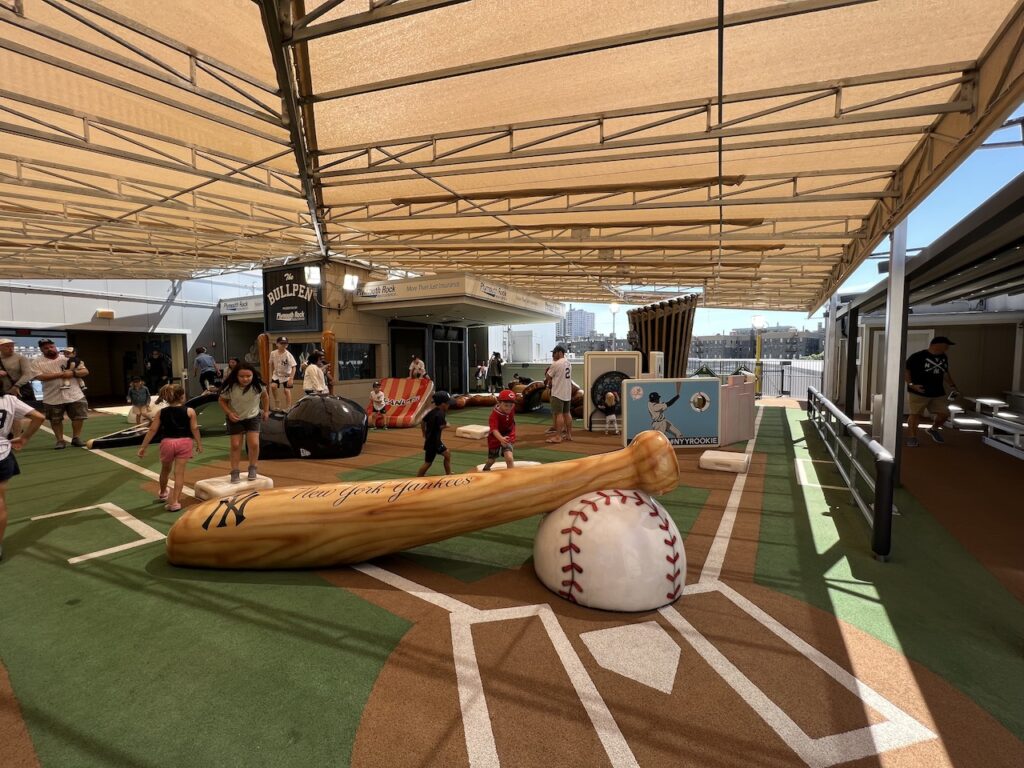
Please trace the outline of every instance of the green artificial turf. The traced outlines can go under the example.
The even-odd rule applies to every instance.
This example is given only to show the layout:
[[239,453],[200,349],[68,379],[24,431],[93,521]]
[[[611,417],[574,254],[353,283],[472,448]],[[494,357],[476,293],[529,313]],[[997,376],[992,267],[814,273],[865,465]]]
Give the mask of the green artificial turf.
[[[0,575],[0,651],[42,766],[346,766],[363,708],[382,665],[409,627],[407,622],[327,582],[314,572],[222,572],[173,568],[166,563],[163,543],[153,543],[74,566],[67,558],[137,539],[133,531],[97,509],[31,522],[29,517],[88,505],[98,499],[113,503],[164,533],[177,516],[153,501],[148,480],[86,450],[55,451],[44,433],[19,455],[24,474],[11,483],[8,495],[11,517]],[[210,454],[226,450],[226,436],[208,439]],[[106,429],[105,419],[90,420],[88,434]],[[115,449],[126,457],[138,449]]]
[[801,486],[794,471],[794,461],[801,458],[808,479],[826,487],[844,485],[831,463],[811,463],[809,459],[825,462],[829,455],[802,411],[765,407],[755,449],[768,457],[756,576],[759,583],[819,607],[856,626],[938,673],[988,710],[1019,737],[1024,737],[1024,666],[1021,662],[1021,639],[1024,635],[1024,607],[905,490],[897,492],[896,504],[901,514],[893,518],[893,553],[890,561],[882,564],[871,556],[869,526],[847,491]]

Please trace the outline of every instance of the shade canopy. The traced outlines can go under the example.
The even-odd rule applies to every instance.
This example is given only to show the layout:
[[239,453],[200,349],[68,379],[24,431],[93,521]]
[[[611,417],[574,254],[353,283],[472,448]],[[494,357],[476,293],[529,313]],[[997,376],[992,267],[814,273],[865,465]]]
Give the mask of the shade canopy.
[[300,258],[342,259],[370,266],[374,277],[468,272],[555,300],[638,302],[699,290],[704,305],[814,310],[894,226],[1018,105],[1024,92],[1024,11],[1014,0],[724,0],[657,1],[497,0],[256,0],[0,0],[0,277],[188,277]]

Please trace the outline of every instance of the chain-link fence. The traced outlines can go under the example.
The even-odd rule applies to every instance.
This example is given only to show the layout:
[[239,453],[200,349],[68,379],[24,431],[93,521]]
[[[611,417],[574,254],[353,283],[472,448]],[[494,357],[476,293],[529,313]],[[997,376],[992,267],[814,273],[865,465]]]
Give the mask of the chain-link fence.
[[[762,367],[762,383],[761,391],[763,396],[792,396],[803,400],[809,387],[822,388],[823,360],[769,360],[763,359],[761,363]],[[741,368],[753,372],[755,368],[755,360],[751,358],[745,359],[709,359],[689,358],[686,375],[691,376],[703,367],[720,377],[731,375]]]

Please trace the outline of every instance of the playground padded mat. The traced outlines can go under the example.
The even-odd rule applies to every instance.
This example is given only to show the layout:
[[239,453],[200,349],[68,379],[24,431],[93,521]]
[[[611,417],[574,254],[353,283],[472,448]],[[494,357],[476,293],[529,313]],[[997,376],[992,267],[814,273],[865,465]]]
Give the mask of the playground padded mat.
[[[935,736],[891,749],[881,738],[869,752],[831,765],[1018,765],[1024,763],[1021,656],[1024,610],[975,540],[965,545],[957,531],[909,492],[900,493],[893,562],[871,560],[866,525],[822,458],[823,450],[798,409],[763,408],[753,460],[727,537],[722,525],[737,476],[697,470],[698,451],[681,451],[681,487],[660,499],[685,537],[688,594],[668,610],[630,614],[593,611],[562,601],[540,586],[530,564],[537,517],[509,523],[375,560],[366,567],[287,572],[226,572],[171,568],[158,541],[71,565],[69,559],[139,539],[98,504],[114,505],[163,534],[177,517],[155,502],[156,482],[100,455],[80,450],[53,451],[50,436],[41,432],[19,457],[24,473],[9,484],[10,521],[0,579],[0,741],[4,766],[337,766],[464,765],[490,753],[506,764],[628,764],[627,753],[641,765],[803,765],[824,755],[850,757],[837,736],[895,723],[911,735],[913,721]],[[410,476],[423,460],[420,430],[373,431],[361,456],[335,462],[261,461],[261,470],[280,486]],[[520,414],[517,458],[549,462],[617,449],[615,438],[578,431],[574,442],[544,444],[548,413]],[[227,438],[213,437],[189,468],[188,481],[227,473]],[[467,472],[484,458],[480,445],[451,439],[454,470]],[[138,460],[133,447],[108,452],[137,467],[159,471],[155,450]],[[488,408],[449,412],[451,424],[483,422]],[[850,691],[845,673],[871,689],[896,710]],[[611,660],[592,651],[587,641],[599,637],[623,654]],[[464,696],[482,690],[487,717],[482,720]],[[727,543],[718,579],[705,578],[723,540]],[[88,421],[87,436],[112,431],[103,416]],[[479,688],[466,684],[466,658],[474,660]],[[660,642],[648,652],[633,631]],[[675,653],[675,672],[663,669]]]

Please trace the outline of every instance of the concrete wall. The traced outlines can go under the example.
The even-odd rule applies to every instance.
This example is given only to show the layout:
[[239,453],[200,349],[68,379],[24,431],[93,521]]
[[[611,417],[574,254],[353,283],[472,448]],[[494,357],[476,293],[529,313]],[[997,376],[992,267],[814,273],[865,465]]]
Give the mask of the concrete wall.
[[[187,281],[143,280],[20,280],[0,281],[0,326],[39,329],[49,328],[118,331],[145,333],[184,333],[191,347],[196,337],[208,327],[217,328],[217,301],[224,296],[260,292],[260,276],[251,272],[208,279]],[[95,318],[97,309],[111,309],[116,314],[112,320]]]
[[[379,379],[390,375],[390,354],[387,319],[367,312],[358,312],[352,302],[353,294],[342,290],[343,279],[346,272],[358,275],[361,283],[368,279],[368,272],[332,263],[324,270],[322,309],[324,329],[335,332],[337,342],[377,344],[376,374]],[[368,402],[372,384],[372,379],[336,382],[333,394],[351,398],[359,403]],[[320,334],[288,336],[291,341],[312,341],[320,339]]]
[[[139,362],[135,373],[141,372],[143,344],[162,339],[168,342],[175,378],[191,364],[196,344],[207,345],[219,360],[226,358],[218,302],[220,298],[260,292],[261,276],[257,273],[240,273],[218,277],[188,281],[144,280],[42,280],[28,279],[0,281],[0,329],[29,330],[47,335],[66,336],[90,368],[89,396],[123,396],[124,380],[128,373],[125,354],[134,353]],[[112,310],[113,319],[96,318],[97,310]]]

